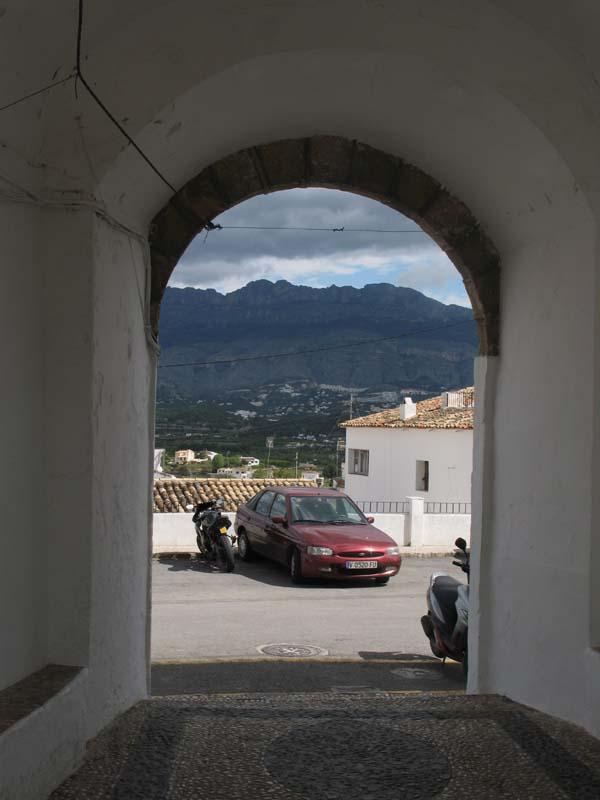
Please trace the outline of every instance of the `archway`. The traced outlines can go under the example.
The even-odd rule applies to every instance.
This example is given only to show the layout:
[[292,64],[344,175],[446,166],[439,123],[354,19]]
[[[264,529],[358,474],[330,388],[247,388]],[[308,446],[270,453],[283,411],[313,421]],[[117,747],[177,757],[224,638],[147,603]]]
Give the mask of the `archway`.
[[[190,516],[181,513],[192,499],[212,491],[224,498],[230,518],[266,484],[305,479],[305,467],[338,482],[363,511],[384,512],[372,522],[400,546],[449,552],[461,524],[468,539],[468,517],[439,518],[445,541],[413,532],[407,497],[415,494],[413,455],[408,442],[389,430],[397,460],[382,469],[383,450],[372,441],[370,476],[358,479],[350,464],[342,421],[403,404],[403,393],[421,399],[440,392],[442,387],[472,385],[476,335],[469,303],[456,270],[440,248],[414,224],[395,209],[363,195],[326,188],[278,190],[243,201],[214,219],[218,230],[195,237],[172,274],[161,305],[160,330],[161,353],[156,410],[156,446],[164,456],[161,473],[155,475],[152,649],[154,692],[165,685],[164,674],[176,675],[177,667],[163,663],[171,658],[202,659],[256,656],[255,646],[265,641],[259,619],[270,619],[269,642],[310,642],[334,657],[369,658],[389,650],[426,655],[430,650],[419,623],[430,571],[452,568],[449,560],[407,559],[389,588],[394,592],[411,590],[392,632],[382,619],[380,601],[393,605],[395,597],[376,597],[366,581],[353,589],[349,580],[336,592],[330,582],[302,591],[292,583],[277,556],[237,561],[234,576],[202,575],[210,567],[197,553]],[[468,351],[459,356],[446,330],[433,346],[442,361],[432,371],[418,340],[388,350],[388,343],[359,351],[349,349],[298,359],[259,360],[267,352],[344,344],[359,337],[397,335],[410,320],[435,325],[434,317],[421,317],[421,302],[431,304],[427,312],[468,324]],[[432,484],[424,498],[470,501],[472,431],[416,431],[416,449],[432,449]],[[327,627],[343,614],[343,597],[354,603],[364,588],[360,621],[337,633]],[[246,364],[170,370],[170,362],[235,358],[243,353],[251,356],[250,373]],[[457,292],[447,298],[420,283],[437,273],[438,258]],[[196,586],[175,626],[169,614],[184,586]],[[201,616],[207,620],[194,635],[176,642],[177,630]],[[416,237],[377,236],[371,230],[385,228],[419,233]],[[240,475],[241,457],[260,457],[260,466]],[[299,234],[276,226],[326,226],[327,233],[303,227]],[[413,265],[412,276],[403,278],[403,252]],[[441,456],[445,441],[452,454],[450,468]],[[270,606],[274,592],[285,593],[285,602]],[[313,625],[310,609],[319,605],[319,625]],[[274,436],[276,450],[267,453],[266,436]],[[242,584],[247,602],[239,603],[237,587]],[[210,469],[207,455],[221,459]],[[264,473],[270,457],[275,474]],[[175,563],[182,552],[192,560]],[[461,474],[459,483],[445,478]],[[462,448],[464,463],[454,448]],[[337,471],[328,471],[331,458]]]
[[480,355],[491,356],[499,354],[499,304],[500,260],[497,250],[468,208],[437,181],[418,168],[394,156],[353,140],[332,136],[313,136],[308,138],[284,140],[245,149],[219,160],[186,183],[154,218],[150,230],[152,274],[151,279],[151,319],[154,335],[157,335],[161,299],[172,271],[191,240],[203,229],[210,229],[214,217],[231,207],[255,195],[288,188],[307,186],[342,189],[371,197],[399,211],[417,222],[444,250],[460,272],[473,307],[478,329]]

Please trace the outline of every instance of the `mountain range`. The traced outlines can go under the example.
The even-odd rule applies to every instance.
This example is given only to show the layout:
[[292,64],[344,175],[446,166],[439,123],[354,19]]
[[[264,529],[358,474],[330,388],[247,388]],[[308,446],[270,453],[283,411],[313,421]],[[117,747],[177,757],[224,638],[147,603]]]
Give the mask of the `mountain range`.
[[[162,302],[160,322],[161,353],[157,396],[160,403],[226,402],[235,407],[256,398],[257,393],[267,397],[269,387],[303,387],[301,394],[311,391],[311,387],[385,395],[389,400],[404,394],[424,395],[473,383],[473,360],[477,345],[476,329],[471,310],[457,305],[446,305],[411,289],[380,282],[360,289],[347,286],[320,288],[293,285],[286,281],[258,280],[226,295],[211,289],[167,288]],[[167,364],[195,364],[208,361],[226,363],[168,368]]]

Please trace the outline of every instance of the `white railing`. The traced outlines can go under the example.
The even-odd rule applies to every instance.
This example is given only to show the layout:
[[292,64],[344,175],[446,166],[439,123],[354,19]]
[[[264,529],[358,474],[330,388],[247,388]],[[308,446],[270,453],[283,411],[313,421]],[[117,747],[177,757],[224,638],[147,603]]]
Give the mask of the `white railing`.
[[409,511],[409,500],[385,501],[370,501],[356,501],[356,504],[364,514],[382,513],[405,514]]
[[424,514],[471,514],[471,502],[444,501],[424,501]]

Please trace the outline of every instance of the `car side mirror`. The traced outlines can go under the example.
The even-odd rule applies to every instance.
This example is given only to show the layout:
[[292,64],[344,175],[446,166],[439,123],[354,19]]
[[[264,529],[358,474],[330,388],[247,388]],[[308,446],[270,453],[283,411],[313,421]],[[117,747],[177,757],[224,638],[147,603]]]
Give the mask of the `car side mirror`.
[[284,516],[274,516],[271,521],[275,524],[279,524],[285,526],[287,526],[287,518]]
[[375,520],[373,516],[368,516],[367,518],[366,516],[366,520],[369,524],[373,524],[375,521]]
[[465,540],[461,537],[460,537],[455,540],[455,546],[461,551],[466,553],[467,548],[467,544]]

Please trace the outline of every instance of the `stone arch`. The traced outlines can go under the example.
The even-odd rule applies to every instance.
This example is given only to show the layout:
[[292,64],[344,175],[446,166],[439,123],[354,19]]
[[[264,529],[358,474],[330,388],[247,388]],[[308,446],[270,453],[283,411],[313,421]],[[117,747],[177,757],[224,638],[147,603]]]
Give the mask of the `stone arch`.
[[413,219],[445,251],[460,273],[471,301],[478,329],[480,355],[497,355],[499,343],[499,301],[500,259],[496,249],[468,208],[437,181],[423,171],[399,158],[356,141],[341,137],[322,136],[283,140],[244,149],[225,157],[202,171],[183,186],[152,221],[150,231],[152,275],[151,292],[151,318],[154,334],[157,334],[161,299],[171,274],[190,241],[203,229],[209,227],[213,219],[224,211],[254,196],[280,190],[307,186],[339,189],[363,195],[379,201]]

